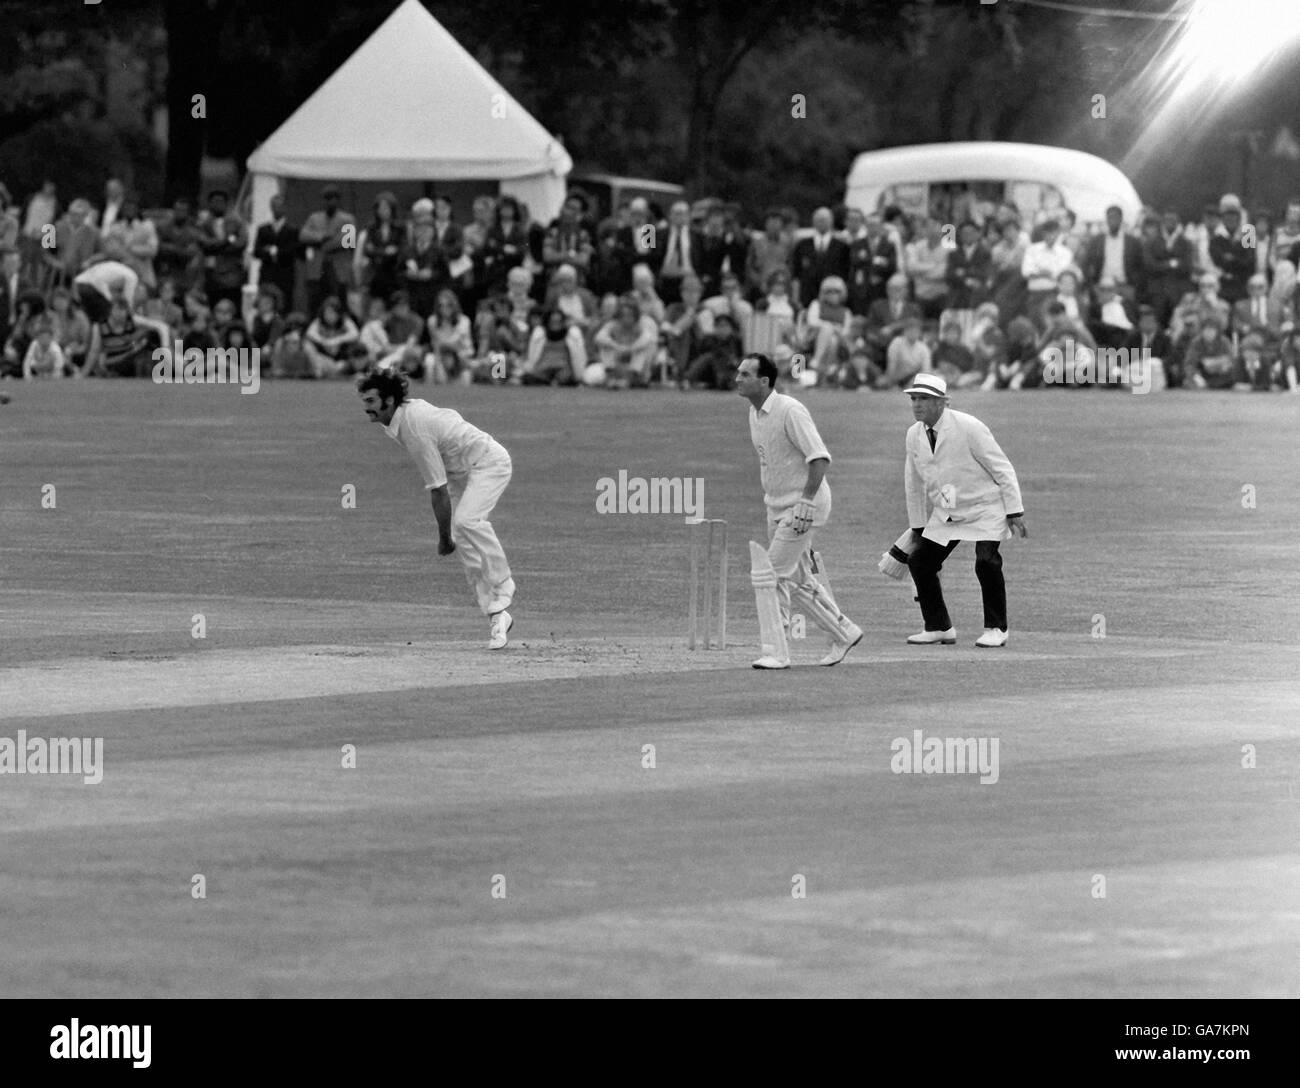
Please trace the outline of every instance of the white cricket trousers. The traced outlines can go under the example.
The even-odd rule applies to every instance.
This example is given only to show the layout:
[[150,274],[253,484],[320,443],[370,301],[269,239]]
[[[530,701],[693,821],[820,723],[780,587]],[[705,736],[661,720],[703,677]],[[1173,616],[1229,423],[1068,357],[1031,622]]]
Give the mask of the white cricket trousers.
[[806,613],[806,617],[828,634],[833,640],[844,637],[844,630],[851,622],[838,607],[832,594],[813,572],[809,557],[816,531],[812,527],[803,534],[796,534],[790,524],[790,517],[787,513],[780,520],[770,521],[768,526],[770,535],[768,555],[778,580],[777,591],[783,618],[789,617],[793,603]]
[[484,616],[506,609],[512,601],[515,588],[503,548],[488,518],[512,477],[512,461],[503,453],[472,466],[466,479],[458,482],[448,479],[448,488],[453,504],[451,534],[470,586]]

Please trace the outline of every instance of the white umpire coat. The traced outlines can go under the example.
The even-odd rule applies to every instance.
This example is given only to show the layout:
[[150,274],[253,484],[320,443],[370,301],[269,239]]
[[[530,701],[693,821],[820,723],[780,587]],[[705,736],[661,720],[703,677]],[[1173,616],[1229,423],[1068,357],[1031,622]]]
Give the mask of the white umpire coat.
[[1008,514],[1024,512],[1016,472],[986,425],[973,416],[947,408],[935,424],[936,446],[932,453],[924,424],[917,420],[906,434],[905,489],[910,526],[924,526],[923,537],[943,545],[955,540],[975,541],[1008,539],[1011,535],[1006,519]]

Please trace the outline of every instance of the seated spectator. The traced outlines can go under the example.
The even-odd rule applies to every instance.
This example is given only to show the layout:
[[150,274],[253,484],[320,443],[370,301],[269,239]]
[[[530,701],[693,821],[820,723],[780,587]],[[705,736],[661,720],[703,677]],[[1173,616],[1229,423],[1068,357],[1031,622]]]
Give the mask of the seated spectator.
[[285,302],[279,287],[275,284],[267,283],[260,286],[256,300],[256,307],[250,335],[254,345],[268,351],[283,333],[285,326],[285,319],[281,316]]
[[979,375],[979,388],[988,390],[991,379],[996,386],[996,375],[999,368],[1005,365],[1007,358],[1007,336],[1003,333],[996,319],[991,323],[983,325],[970,346],[973,359],[972,372]]
[[1028,246],[1021,264],[1020,272],[1026,283],[1028,295],[1026,306],[1026,314],[1037,323],[1044,324],[1044,311],[1058,290],[1058,280],[1061,273],[1076,268],[1073,254],[1061,241],[1060,225],[1056,220],[1050,219],[1041,224],[1042,240]]
[[84,312],[74,304],[71,292],[67,287],[57,287],[51,293],[51,305],[49,314],[54,331],[55,340],[59,345],[70,368],[79,375],[84,367],[85,357],[91,338],[91,325]]
[[1300,393],[1300,326],[1292,329],[1285,341],[1279,361],[1284,386],[1290,393]]
[[249,340],[249,331],[242,321],[236,320],[231,322],[224,328],[221,340],[221,346],[226,349],[232,349],[240,351],[250,350],[251,346]]
[[1252,390],[1267,392],[1283,384],[1282,365],[1279,358],[1268,358],[1265,354],[1265,343],[1263,337],[1252,332],[1242,338],[1239,345],[1239,357],[1237,363],[1237,372],[1243,382],[1248,383]]
[[450,283],[450,266],[446,250],[438,243],[431,209],[426,212],[422,207],[419,212],[413,212],[412,239],[399,255],[400,274],[403,285],[409,296],[413,310],[424,320],[431,316],[438,292]]
[[1255,335],[1260,338],[1264,350],[1272,358],[1276,358],[1282,339],[1294,324],[1294,315],[1289,308],[1269,297],[1267,278],[1258,273],[1250,277],[1247,285],[1248,297],[1238,302],[1232,308],[1232,330],[1239,336]]
[[[1008,386],[1012,389],[1037,388],[1046,383],[1073,385],[1092,384],[1075,379],[1080,363],[1095,374],[1098,362],[1096,341],[1083,323],[1070,317],[1061,303],[1053,301],[1048,304],[1046,311],[1048,324],[1036,347],[1035,357]],[[1058,359],[1062,371],[1048,375],[1047,365]]]
[[[554,271],[544,308],[558,310],[564,314],[570,326],[578,328],[585,336],[586,331],[595,321],[597,306],[596,298],[592,291],[580,286],[578,272],[572,265],[561,264]],[[650,279],[653,290],[653,274]]]
[[1218,295],[1218,276],[1212,272],[1207,272],[1198,277],[1198,292],[1186,294],[1175,309],[1170,332],[1176,341],[1180,338],[1184,325],[1190,316],[1195,315],[1198,319],[1198,328],[1202,327],[1206,318],[1213,317],[1220,331],[1228,328],[1231,316],[1230,305]]
[[[529,297],[529,310],[520,318],[507,295],[488,298],[480,308],[476,328],[479,352],[476,372],[490,375],[494,360],[505,360],[507,374],[513,375],[520,370],[533,330],[531,316],[534,311]],[[520,273],[526,270],[514,269]]]
[[975,309],[970,323],[965,330],[963,341],[972,352],[977,351],[977,345],[984,340],[986,331],[990,328],[1001,328],[1000,316],[997,305],[991,302],[984,302]]
[[1108,278],[1102,278],[1097,289],[1098,297],[1092,320],[1088,327],[1098,346],[1112,348],[1122,347],[1135,329],[1138,315],[1135,307],[1119,293],[1117,286]]
[[45,313],[45,303],[42,295],[34,291],[24,291],[17,299],[14,318],[2,347],[3,362],[0,366],[0,375],[11,377],[21,377],[23,361],[30,346],[34,341],[34,321]]
[[818,296],[799,316],[793,338],[799,351],[810,355],[805,368],[820,379],[829,371],[838,371],[842,356],[845,351],[853,314],[847,303],[847,286],[839,276],[828,276],[821,284]]
[[1057,292],[1054,299],[1064,305],[1068,316],[1074,321],[1086,321],[1088,317],[1088,304],[1086,299],[1082,299],[1078,293],[1079,285],[1079,276],[1074,270],[1068,270],[1061,273],[1057,280]]
[[427,326],[430,351],[427,369],[428,379],[436,383],[445,383],[451,380],[469,380],[474,357],[474,348],[470,319],[462,313],[459,300],[455,292],[445,289],[437,295],[434,314],[428,319]]
[[306,346],[305,337],[306,317],[296,312],[286,316],[283,335],[274,343],[272,350],[272,370],[274,377],[286,379],[311,380],[315,378],[314,364]]
[[366,320],[359,330],[359,342],[365,349],[368,363],[377,369],[382,368],[382,363],[396,350],[396,346],[389,340],[386,325],[388,314],[388,307],[383,298],[371,297],[367,305]]
[[169,330],[169,336],[174,335],[184,322],[184,312],[176,300],[176,285],[174,280],[169,277],[158,282],[156,293],[151,295],[139,309],[142,314]]
[[115,297],[109,305],[106,319],[93,325],[83,374],[110,377],[144,377],[150,375],[154,364],[153,352],[162,346],[156,330],[139,325],[134,320],[130,306],[123,297]]
[[751,298],[757,299],[770,289],[771,276],[779,272],[784,273],[788,293],[794,242],[788,232],[788,224],[782,210],[773,208],[765,211],[763,232],[752,239],[746,261],[746,279]]
[[902,334],[894,338],[887,347],[885,372],[875,383],[875,389],[889,390],[903,388],[919,373],[928,373],[932,371],[931,352],[921,339],[922,323],[920,317],[915,316],[904,319]]
[[53,322],[45,315],[35,320],[33,324],[34,339],[28,347],[22,363],[22,379],[27,380],[42,378],[64,378],[65,358],[62,350],[55,339]]
[[364,350],[359,343],[359,331],[350,317],[345,314],[339,300],[331,294],[322,301],[316,318],[308,327],[304,335],[304,348],[311,363],[313,376],[318,380],[343,377],[355,372],[354,363],[364,356]]
[[1273,283],[1269,293],[1269,299],[1283,312],[1290,311],[1293,321],[1300,313],[1300,286],[1297,282],[1297,265],[1290,260],[1282,259],[1276,263],[1273,273]]
[[620,299],[616,318],[600,329],[595,338],[599,362],[590,366],[584,379],[589,384],[603,384],[610,389],[626,389],[632,386],[647,387],[650,379],[650,369],[659,341],[658,323],[652,318],[642,315],[636,299],[629,295]]
[[797,316],[794,301],[790,295],[790,274],[786,271],[780,268],[768,277],[764,296],[759,299],[755,306],[757,311],[778,318],[783,318],[793,324]]
[[1023,316],[1011,318],[1006,331],[1006,343],[995,366],[987,373],[982,389],[986,390],[1020,388],[1024,377],[1037,362],[1039,334],[1031,320]]
[[1238,372],[1230,342],[1224,334],[1219,318],[1211,314],[1201,318],[1199,336],[1188,346],[1184,364],[1191,387],[1199,389],[1231,389],[1238,379]]
[[521,375],[522,385],[575,385],[587,366],[586,342],[579,326],[570,323],[566,315],[557,308],[551,308],[543,315],[541,324],[531,331],[526,360]]
[[720,293],[704,301],[703,306],[716,316],[725,314],[730,316],[736,327],[743,330],[754,314],[754,306],[743,298],[740,277],[735,273],[727,271],[720,275]]
[[218,346],[218,340],[212,331],[210,311],[201,309],[182,327],[180,341],[183,351],[195,349],[205,353]]
[[887,346],[902,333],[904,322],[912,317],[921,318],[920,307],[907,300],[908,281],[905,275],[899,273],[892,277],[886,286],[886,298],[873,303],[867,311],[868,334],[874,350],[875,360],[883,372]]
[[227,329],[236,319],[236,305],[229,297],[218,298],[212,309],[211,325],[212,333],[219,342],[224,342],[225,333]]
[[985,376],[976,370],[974,354],[962,343],[962,328],[959,322],[948,322],[941,327],[940,342],[933,351],[931,362],[934,371],[944,378],[950,387],[964,388],[980,384]]
[[1283,220],[1277,227],[1274,234],[1273,257],[1273,269],[1275,274],[1278,263],[1284,260],[1290,261],[1293,265],[1300,265],[1300,197],[1294,196],[1288,201]]
[[985,302],[991,289],[993,276],[993,266],[990,252],[981,241],[979,227],[968,219],[958,227],[957,246],[948,252],[944,275],[948,286],[947,308],[940,317],[940,321],[954,319],[962,326],[964,337],[970,335],[969,326],[973,319],[973,311]]
[[990,258],[992,272],[991,287],[991,301],[995,303],[1009,334],[1009,322],[1016,317],[1025,314],[1028,304],[1028,289],[1022,270],[1029,243],[1017,220],[1010,220],[1001,224],[999,240],[991,247]]
[[661,328],[673,378],[684,389],[689,362],[701,353],[703,338],[713,330],[713,314],[702,306],[702,283],[695,275],[687,275],[680,282],[681,299],[669,306]]
[[1148,373],[1158,368],[1164,375],[1168,387],[1175,387],[1175,376],[1181,385],[1181,370],[1175,357],[1171,338],[1159,327],[1158,312],[1153,305],[1139,306],[1137,329],[1132,332],[1124,345],[1129,351],[1131,364],[1134,354],[1141,358],[1143,367]]
[[867,321],[863,315],[852,315],[848,332],[838,366],[833,365],[826,375],[826,383],[846,391],[853,391],[869,387],[883,372],[874,363]]
[[55,279],[56,284],[70,283],[82,270],[91,258],[100,251],[101,237],[91,217],[91,204],[83,198],[77,198],[71,202],[64,217],[56,225],[55,236],[56,246],[54,250],[43,250],[43,255]]
[[534,276],[526,267],[516,267],[507,274],[507,288],[506,297],[509,307],[510,317],[520,335],[526,335],[530,327],[530,316],[539,306],[531,294],[534,284]]
[[699,354],[691,360],[687,373],[687,383],[692,388],[704,388],[718,390],[732,390],[742,351],[740,328],[727,312],[715,315],[712,332],[702,338]]
[[637,302],[642,314],[658,322],[662,322],[666,315],[665,305],[656,290],[655,275],[648,265],[640,263],[632,268],[632,294]]

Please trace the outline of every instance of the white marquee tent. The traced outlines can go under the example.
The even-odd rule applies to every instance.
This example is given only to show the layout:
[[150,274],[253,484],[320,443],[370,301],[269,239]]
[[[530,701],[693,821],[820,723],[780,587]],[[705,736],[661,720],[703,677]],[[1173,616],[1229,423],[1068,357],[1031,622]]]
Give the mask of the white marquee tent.
[[496,181],[501,192],[526,202],[534,219],[545,223],[559,212],[572,162],[562,145],[538,122],[415,0],[406,0],[248,159],[253,223],[269,219],[269,201],[286,179],[381,182],[404,181]]

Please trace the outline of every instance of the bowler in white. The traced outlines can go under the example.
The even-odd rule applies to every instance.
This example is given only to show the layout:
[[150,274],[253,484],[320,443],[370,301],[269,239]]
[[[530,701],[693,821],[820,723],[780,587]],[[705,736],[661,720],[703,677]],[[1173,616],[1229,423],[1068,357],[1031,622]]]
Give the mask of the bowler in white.
[[409,399],[407,379],[395,371],[378,371],[365,375],[356,383],[368,418],[383,425],[386,433],[406,449],[415,462],[429,491],[439,532],[438,555],[458,554],[482,614],[490,618],[489,650],[505,648],[513,620],[507,609],[512,604],[516,587],[502,546],[488,518],[512,477],[512,463],[508,451],[490,435],[467,422],[458,412],[418,399]]

